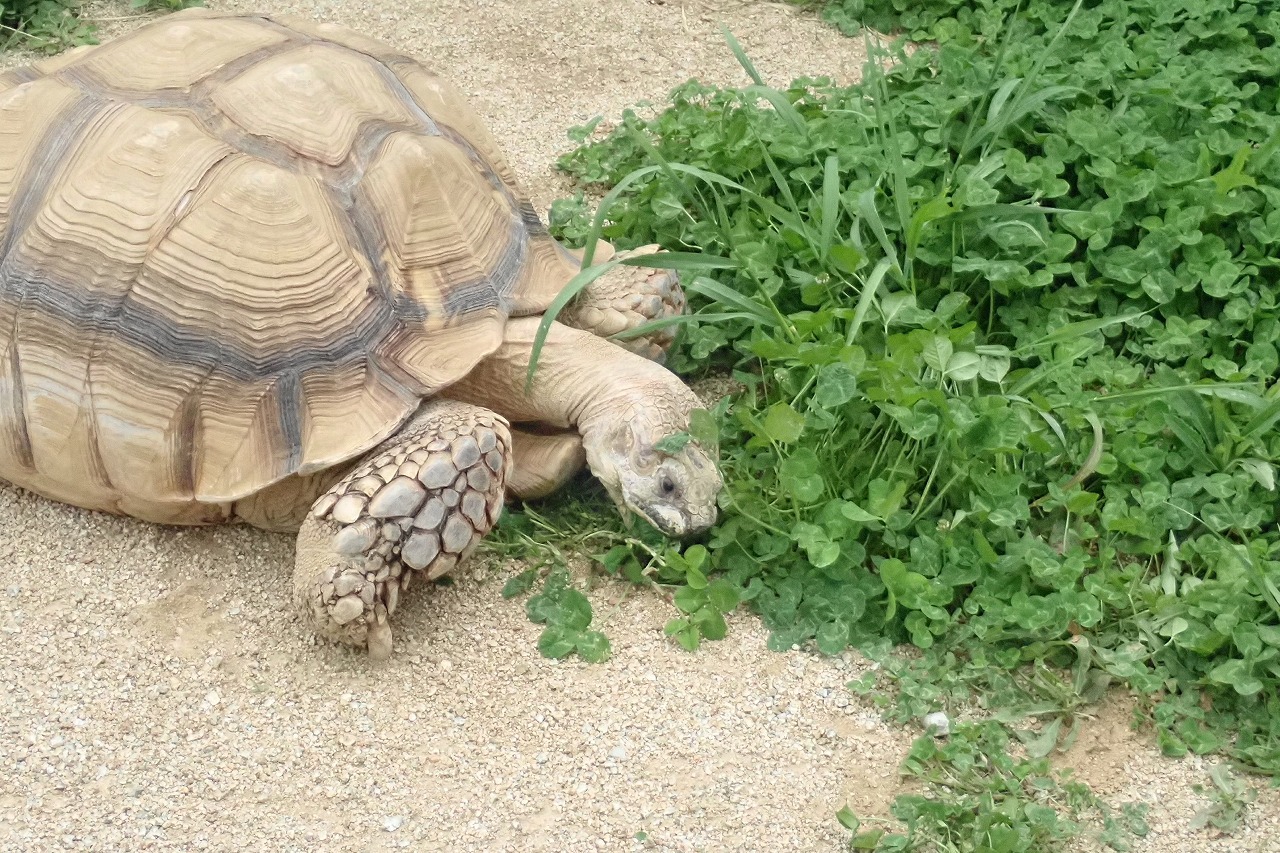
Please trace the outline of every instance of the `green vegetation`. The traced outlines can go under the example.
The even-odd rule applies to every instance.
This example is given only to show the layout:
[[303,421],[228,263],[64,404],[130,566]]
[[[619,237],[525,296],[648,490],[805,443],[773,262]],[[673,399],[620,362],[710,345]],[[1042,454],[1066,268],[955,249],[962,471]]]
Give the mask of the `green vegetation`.
[[724,614],[736,609],[741,602],[739,590],[725,578],[708,579],[703,571],[710,552],[699,544],[680,552],[647,524],[627,532],[598,519],[617,518],[602,489],[553,503],[547,516],[530,507],[503,515],[497,531],[485,542],[489,549],[533,564],[508,580],[501,593],[508,599],[538,589],[525,603],[530,620],[546,626],[538,644],[544,656],[559,658],[575,653],[592,663],[605,659],[612,651],[605,635],[591,628],[593,613],[589,600],[572,585],[569,571],[570,553],[587,553],[609,575],[657,591],[681,613],[666,624],[666,634],[687,650],[696,650],[703,639],[720,640],[728,634]]
[[0,4],[0,33],[6,34],[1,44],[5,49],[17,46],[48,53],[54,53],[71,46],[94,42],[93,27],[78,18],[75,13],[80,4],[77,0],[8,0]]
[[[55,53],[72,46],[96,43],[93,21],[88,21],[79,16],[81,0],[6,0],[0,3],[0,51],[16,45],[44,53]],[[130,9],[139,13],[156,10],[173,11],[203,4],[203,0],[130,0]]]
[[[1052,770],[1045,755],[1055,746],[1052,735],[1031,746],[1032,758],[1011,758],[1008,732],[996,722],[962,725],[942,744],[926,736],[916,742],[904,762],[904,771],[929,783],[931,796],[908,794],[897,797],[891,812],[904,829],[894,833],[879,827],[863,828],[863,822],[845,808],[836,817],[854,834],[849,849],[887,851],[932,850],[990,851],[996,853],[1055,850],[1081,833],[1081,818],[1099,826],[1098,840],[1118,850],[1127,850],[1127,838],[1147,832],[1141,808],[1126,807],[1118,816],[1086,786]],[[940,789],[946,796],[935,796]]]
[[1209,769],[1209,785],[1198,784],[1194,786],[1197,793],[1208,795],[1210,803],[1193,817],[1192,826],[1199,828],[1211,826],[1223,834],[1230,834],[1237,829],[1248,806],[1256,797],[1256,790],[1234,776],[1225,765],[1215,765]]
[[[1280,766],[1280,538],[1276,531],[1280,340],[1276,255],[1280,236],[1280,117],[1277,113],[1280,11],[1238,0],[1099,0],[1071,8],[1051,0],[961,2],[832,2],[823,14],[847,28],[865,23],[938,42],[909,53],[898,44],[853,87],[802,79],[781,90],[766,86],[730,38],[752,82],[738,89],[683,84],[660,110],[628,111],[609,133],[574,129],[581,146],[560,163],[588,191],[610,190],[596,213],[582,193],[553,207],[553,228],[577,244],[599,233],[625,247],[651,242],[704,261],[677,256],[696,312],[684,325],[672,365],[685,373],[729,372],[744,390],[711,413],[727,480],[723,517],[706,543],[683,554],[608,529],[602,564],[684,601],[718,611],[695,620],[686,606],[669,632],[687,646],[720,636],[730,591],[762,617],[778,650],[807,643],[830,655],[852,646],[881,663],[876,684],[857,684],[899,721],[976,705],[1016,735],[1061,744],[1073,729],[1073,712],[1116,683],[1130,688],[1165,754],[1222,754],[1242,769],[1275,776]],[[868,850],[1045,850],[1074,825],[1029,807],[1047,796],[1033,785],[1004,786],[981,736],[918,743],[916,750],[987,768],[977,788],[1007,804],[1009,834],[975,826],[967,837],[918,834],[952,821],[937,809],[969,809],[950,787],[931,785],[937,810],[900,800],[894,813],[917,833],[877,835]],[[1232,826],[1237,814],[1224,806],[1205,819]],[[1242,799],[1214,779],[1226,802]]]

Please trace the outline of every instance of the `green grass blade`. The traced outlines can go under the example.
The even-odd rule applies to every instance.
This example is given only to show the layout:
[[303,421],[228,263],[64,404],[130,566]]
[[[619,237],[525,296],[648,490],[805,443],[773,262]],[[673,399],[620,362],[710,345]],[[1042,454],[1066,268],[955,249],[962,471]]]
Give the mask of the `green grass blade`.
[[1001,112],[1007,100],[1022,81],[1021,77],[1015,77],[1009,79],[996,90],[988,106],[986,120],[987,125],[993,124]]
[[726,187],[735,190],[753,198],[759,198],[758,194],[733,180],[718,174],[701,168],[680,163],[671,163],[667,165],[674,171],[694,176],[709,184]]
[[710,269],[734,269],[739,266],[734,260],[715,255],[686,252],[664,251],[660,252],[628,257],[619,261],[622,265],[682,271],[698,271]]
[[[589,269],[609,210],[631,186],[661,170],[678,172],[696,177],[711,185],[728,187],[754,198],[758,195],[738,183],[708,170],[677,163],[663,163],[638,168],[624,176],[602,199],[588,231],[582,264],[583,270],[569,282],[544,313],[534,341],[526,379],[526,389],[531,385],[549,329],[561,310],[589,284],[620,261],[612,260],[593,274]],[[714,260],[707,265],[714,268],[718,261]],[[730,268],[733,262],[725,261]]]
[[721,32],[736,59],[747,74],[757,86],[765,86],[764,81],[738,41],[727,26],[721,25]]
[[1174,410],[1184,417],[1189,425],[1193,427],[1205,448],[1211,447],[1215,444],[1217,436],[1212,414],[1205,402],[1204,396],[1186,392],[1179,393],[1174,403]]
[[525,391],[531,388],[538,361],[548,333],[558,314],[584,289],[597,279],[621,263],[618,259],[612,259],[604,263],[582,268],[555,297],[544,314],[539,326],[532,349],[530,363],[526,373]]
[[838,155],[832,154],[825,159],[821,195],[821,225],[819,237],[819,256],[824,259],[828,257],[833,244],[840,206],[839,167],[840,163]]
[[1241,402],[1239,390],[1254,387],[1251,383],[1236,383],[1189,384],[1138,389],[1129,391],[1098,395],[1091,398],[1095,403],[1114,402],[1130,402],[1147,398],[1167,396],[1174,396],[1178,393],[1186,391],[1207,396],[1215,397],[1234,402]]
[[[1025,118],[1041,109],[1052,100],[1084,94],[1083,90],[1076,87],[1060,85],[1045,87],[1020,97],[1000,112],[989,113],[988,118],[976,136],[976,141],[989,142],[1000,138],[1009,128]],[[993,99],[992,108],[996,108],[996,100]],[[998,99],[1001,92],[997,92]]]
[[881,259],[873,269],[872,273],[863,284],[859,299],[846,338],[846,345],[852,345],[856,340],[862,326],[886,274],[892,266],[892,261],[887,257]]
[[773,106],[776,113],[795,131],[804,137],[809,131],[806,122],[785,94],[771,87],[757,85],[748,87],[744,90],[748,95],[765,99]]
[[784,218],[785,223],[802,235],[808,243],[816,249],[815,242],[810,233],[808,222],[808,218],[801,209],[793,194],[789,183],[778,167],[768,150],[766,144],[762,141],[760,145],[764,161],[780,193],[787,203],[790,209],[790,215]]
[[[662,165],[639,167],[623,177],[603,198],[598,207],[587,236],[582,264],[584,268],[592,264],[596,247],[603,229],[603,225],[609,211],[625,191],[632,185],[660,170]],[[535,352],[539,348],[535,345]]]
[[1190,422],[1173,412],[1168,412],[1164,419],[1164,423],[1188,452],[1195,457],[1197,463],[1203,470],[1216,471],[1219,467],[1210,456],[1205,445],[1204,438]]
[[1243,428],[1241,436],[1244,439],[1253,439],[1259,437],[1264,433],[1270,432],[1280,419],[1280,398],[1268,403],[1247,422]]
[[723,305],[736,308],[750,315],[758,322],[767,327],[777,326],[777,318],[758,303],[743,294],[712,279],[704,277],[698,277],[685,286],[688,291]]
[[758,316],[744,312],[700,313],[684,314],[650,321],[619,333],[609,336],[612,340],[626,340],[645,335],[651,332],[674,326],[698,325],[739,320],[758,322]]
[[935,221],[946,218],[955,212],[955,208],[951,206],[949,194],[945,191],[917,208],[913,214],[907,227],[906,240],[906,253],[909,257],[914,256],[921,235],[926,225]]
[[1114,326],[1127,324],[1151,311],[1150,309],[1142,311],[1131,311],[1111,317],[1096,318],[1068,324],[1038,339],[1032,343],[1015,350],[1015,354],[1024,353],[1037,348],[1064,342],[1088,335]]
[[888,234],[874,200],[875,189],[868,189],[859,194],[856,208],[860,219],[870,227],[882,250],[892,266],[901,275],[902,271],[895,245]]
[[531,386],[547,335],[560,311],[587,286],[619,263],[611,260],[607,265],[593,266],[593,259],[608,212],[618,199],[630,186],[664,168],[663,166],[646,166],[634,170],[622,178],[602,199],[587,234],[581,271],[569,281],[544,313],[533,343],[530,361],[526,375],[526,391]]
[[1054,215],[1065,212],[1059,209],[1036,204],[1026,203],[1007,204],[998,203],[994,204],[967,207],[952,214],[952,218],[959,223],[971,221],[979,221],[990,218],[1002,218],[1006,219],[1027,214],[1039,214]]

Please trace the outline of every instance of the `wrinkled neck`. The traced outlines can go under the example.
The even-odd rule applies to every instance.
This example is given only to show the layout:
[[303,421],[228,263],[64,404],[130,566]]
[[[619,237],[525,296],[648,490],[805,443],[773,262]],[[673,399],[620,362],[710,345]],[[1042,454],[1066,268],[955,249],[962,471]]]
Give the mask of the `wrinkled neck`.
[[686,428],[689,411],[699,405],[696,396],[669,370],[592,334],[555,323],[551,327],[540,355],[533,383],[526,389],[526,376],[539,321],[536,316],[509,320],[505,342],[461,381],[444,392],[446,396],[490,408],[514,422],[538,422],[557,427],[575,427],[585,438],[624,423],[634,423],[643,433],[657,427],[655,438]]

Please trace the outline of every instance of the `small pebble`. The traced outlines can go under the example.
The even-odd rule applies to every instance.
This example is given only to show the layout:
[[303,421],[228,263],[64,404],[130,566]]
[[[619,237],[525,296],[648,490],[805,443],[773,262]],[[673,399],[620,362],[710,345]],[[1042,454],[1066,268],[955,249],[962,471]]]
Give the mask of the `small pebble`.
[[935,737],[942,738],[949,736],[950,730],[950,720],[946,713],[942,712],[932,712],[924,716],[923,721],[923,725],[926,731]]

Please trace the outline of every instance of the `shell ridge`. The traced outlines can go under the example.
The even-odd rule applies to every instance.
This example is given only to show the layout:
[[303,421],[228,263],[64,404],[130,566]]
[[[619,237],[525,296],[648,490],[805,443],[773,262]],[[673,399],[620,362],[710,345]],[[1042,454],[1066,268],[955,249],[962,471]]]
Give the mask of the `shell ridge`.
[[284,470],[291,473],[298,469],[303,455],[303,418],[306,413],[307,403],[302,387],[299,373],[295,370],[281,374],[275,399],[278,409],[277,415],[279,427],[279,434],[286,454],[283,465]]
[[16,448],[19,462],[28,471],[36,470],[31,440],[27,420],[25,401],[25,385],[17,339],[10,338],[7,354],[12,380],[10,388],[10,404],[12,408],[14,433],[17,444]]
[[107,100],[115,100],[153,109],[166,108],[181,108],[190,104],[209,90],[225,84],[276,53],[295,48],[305,42],[303,36],[294,32],[289,40],[259,47],[225,63],[198,81],[186,92],[178,90],[170,92],[163,90],[144,92],[132,91],[109,84],[90,69],[78,64],[61,69],[49,75],[60,81]]
[[152,234],[148,241],[145,256],[149,256],[160,243],[164,242],[190,211],[189,200],[198,197],[210,187],[221,173],[227,169],[238,153],[233,148],[211,164],[181,195],[178,202]]
[[511,296],[519,279],[519,272],[528,255],[527,238],[516,217],[512,217],[508,244],[497,264],[487,275],[476,281],[457,284],[449,288],[443,301],[446,316],[451,318],[487,308],[498,308],[504,315],[509,315]]
[[[396,432],[413,417],[423,398],[410,388],[411,377],[403,371],[387,365],[378,355],[371,351],[364,356],[366,376],[375,377],[382,386],[390,390],[406,404],[404,414],[397,420],[388,423],[385,428],[372,434],[367,442],[368,447],[376,446]],[[317,458],[297,465],[293,473],[302,476],[309,476],[331,467],[340,460]]]
[[31,66],[24,66],[0,73],[0,93],[20,85],[40,79],[46,75]]
[[[244,396],[244,401],[252,408],[253,414],[239,433],[238,438],[226,454],[226,462],[217,470],[205,470],[202,465],[196,469],[193,496],[199,501],[212,503],[229,499],[235,500],[247,495],[228,495],[226,487],[211,494],[208,483],[233,482],[240,478],[227,478],[228,470],[241,461],[242,452],[258,438],[281,438],[292,443],[287,447],[285,459],[275,458],[276,467],[255,491],[297,472],[297,462],[287,463],[301,455],[301,436],[297,407],[302,393],[297,372],[283,371],[268,381],[256,397]],[[291,386],[293,399],[286,402],[283,398]],[[295,407],[291,412],[290,405]]]
[[[354,318],[348,331],[299,351],[285,351],[259,355],[226,341],[213,330],[192,328],[135,301],[130,304],[129,322],[108,322],[106,317],[95,317],[87,310],[84,289],[72,282],[49,279],[39,282],[39,288],[31,288],[27,281],[28,297],[36,299],[43,317],[88,335],[92,324],[105,323],[120,343],[136,347],[165,363],[200,368],[212,363],[232,380],[253,381],[291,370],[303,373],[318,367],[328,367],[363,351],[374,332],[368,328],[368,318]],[[7,292],[0,294],[0,300],[12,304]]]
[[[40,152],[33,167],[29,166],[15,182],[11,198],[9,216],[0,239],[0,262],[7,264],[10,250],[20,236],[24,235],[33,220],[34,211],[46,196],[48,187],[61,171],[75,145],[81,140],[91,123],[105,113],[103,100],[89,93],[85,93],[67,107],[46,129],[40,144],[35,148]],[[0,271],[0,287],[7,291],[2,269]]]
[[29,470],[38,470],[27,422],[26,389],[22,373],[20,347],[23,318],[29,309],[35,283],[32,276],[15,276],[11,251],[32,225],[39,202],[47,195],[47,189],[60,173],[70,153],[83,138],[94,121],[107,112],[102,101],[89,94],[84,94],[73,102],[45,129],[33,168],[27,168],[14,184],[7,221],[0,239],[0,302],[7,303],[12,313],[8,336],[8,350],[13,379],[12,394],[17,430],[19,460]]
[[408,401],[420,401],[422,396],[414,387],[416,383],[415,378],[392,362],[383,358],[375,352],[371,351],[366,355],[366,367],[370,374],[377,375],[381,383],[390,388],[399,396]]
[[202,463],[201,443],[197,439],[200,428],[200,402],[216,367],[217,361],[211,360],[199,379],[193,384],[175,409],[174,416],[170,419],[166,433],[170,437],[171,445],[168,449],[168,457],[171,463],[170,474],[179,493],[185,496],[195,496],[197,473]]
[[[426,68],[419,62],[401,54],[378,57],[341,42],[326,39],[321,36],[310,36],[313,42],[320,41],[336,49],[354,54],[367,60],[402,102],[419,121],[418,130],[429,135],[444,138],[464,151],[470,160],[480,166],[491,184],[503,194],[513,207],[521,208],[527,205],[532,212],[532,206],[517,196],[498,175],[498,171],[466,137],[446,122],[440,121],[427,110],[395,71],[395,64],[409,64],[418,68]],[[539,229],[546,229],[534,210],[533,217]]]
[[98,483],[113,491],[116,490],[104,457],[99,426],[97,404],[92,376],[93,360],[85,360],[84,385],[86,390],[81,399],[87,401],[87,417],[86,421],[90,438],[89,445],[89,465]]

